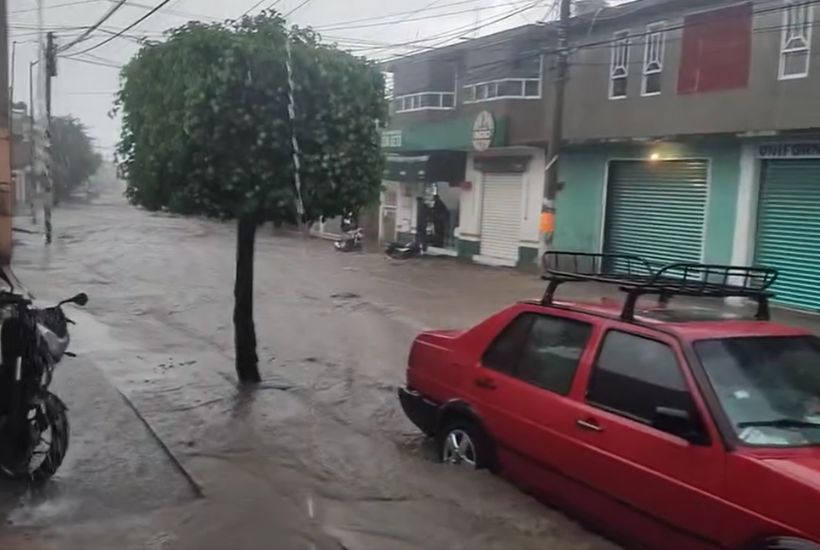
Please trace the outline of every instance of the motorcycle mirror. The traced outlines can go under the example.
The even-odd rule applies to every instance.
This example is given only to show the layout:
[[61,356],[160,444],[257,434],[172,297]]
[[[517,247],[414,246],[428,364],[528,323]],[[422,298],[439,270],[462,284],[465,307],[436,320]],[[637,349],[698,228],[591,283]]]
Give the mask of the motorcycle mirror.
[[81,307],[86,305],[89,299],[86,293],[80,293],[70,298],[61,302],[60,301],[60,305],[67,303],[73,303]]

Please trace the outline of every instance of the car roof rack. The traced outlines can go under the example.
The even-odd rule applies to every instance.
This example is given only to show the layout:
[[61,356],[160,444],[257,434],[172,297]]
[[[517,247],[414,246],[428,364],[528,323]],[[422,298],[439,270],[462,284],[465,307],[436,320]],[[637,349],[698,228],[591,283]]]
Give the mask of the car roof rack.
[[772,268],[706,264],[698,263],[675,263],[666,265],[652,262],[635,255],[550,251],[543,255],[543,280],[550,281],[541,301],[542,305],[552,305],[556,289],[562,284],[569,282],[596,282],[614,285],[627,294],[620,317],[627,321],[634,321],[636,301],[643,295],[658,295],[660,304],[666,304],[674,296],[721,298],[738,297],[754,299],[758,304],[756,320],[770,320],[769,301],[774,295],[769,289],[778,277],[778,271]]

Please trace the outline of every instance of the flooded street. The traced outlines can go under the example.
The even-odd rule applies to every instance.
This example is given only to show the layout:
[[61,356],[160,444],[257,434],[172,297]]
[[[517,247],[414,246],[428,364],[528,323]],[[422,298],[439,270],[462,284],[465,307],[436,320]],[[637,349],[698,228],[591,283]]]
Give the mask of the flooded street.
[[345,548],[349,549],[470,548],[606,549],[614,547],[496,477],[436,465],[430,445],[404,417],[394,392],[403,381],[408,346],[420,329],[468,326],[509,302],[537,295],[543,287],[536,277],[439,260],[396,262],[377,254],[338,254],[327,241],[272,234],[268,228],[259,229],[256,257],[255,315],[263,384],[255,391],[238,390],[234,381],[232,320],[235,226],[141,212],[113,197],[89,207],[72,206],[56,211],[56,240],[51,248],[44,247],[38,235],[20,234],[14,262],[16,274],[45,303],[85,290],[92,300],[83,312],[69,306],[77,359],[67,359],[57,371],[55,389],[69,404],[73,438],[65,466],[42,492],[31,494],[11,486],[2,486],[0,548]]

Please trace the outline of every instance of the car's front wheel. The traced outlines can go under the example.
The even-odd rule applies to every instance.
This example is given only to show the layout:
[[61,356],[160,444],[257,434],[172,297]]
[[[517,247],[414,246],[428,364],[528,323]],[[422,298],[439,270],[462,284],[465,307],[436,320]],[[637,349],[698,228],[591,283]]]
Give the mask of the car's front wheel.
[[439,435],[439,448],[441,461],[446,464],[465,466],[472,469],[479,469],[488,466],[488,446],[482,430],[471,421],[464,419],[456,419],[446,425]]

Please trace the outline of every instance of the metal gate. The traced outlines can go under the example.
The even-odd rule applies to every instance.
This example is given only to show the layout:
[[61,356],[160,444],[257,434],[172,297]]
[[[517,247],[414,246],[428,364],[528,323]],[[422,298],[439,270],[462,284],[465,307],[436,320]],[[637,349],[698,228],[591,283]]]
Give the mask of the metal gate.
[[486,173],[483,183],[483,202],[481,220],[481,238],[480,255],[499,260],[498,264],[514,266],[518,263],[520,234],[521,228],[522,178],[521,174],[508,174]]
[[708,160],[673,160],[669,161],[614,161],[610,164],[607,197],[604,243],[604,252],[616,254],[634,254],[651,261],[665,264],[679,262],[701,262],[703,253],[705,214],[708,191]]
[[755,261],[758,265],[777,268],[781,273],[773,289],[777,293],[776,302],[812,310],[820,310],[820,160],[807,160],[778,160],[764,161],[761,172],[761,185],[759,199],[757,237]]

